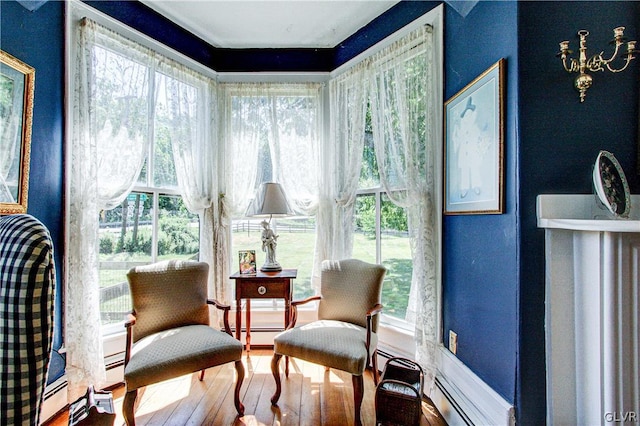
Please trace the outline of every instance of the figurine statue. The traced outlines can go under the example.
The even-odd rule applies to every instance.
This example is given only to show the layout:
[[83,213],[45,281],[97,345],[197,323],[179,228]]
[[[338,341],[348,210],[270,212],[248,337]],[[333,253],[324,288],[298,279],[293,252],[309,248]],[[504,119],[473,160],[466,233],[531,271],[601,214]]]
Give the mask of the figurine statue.
[[276,260],[276,253],[277,239],[278,237],[269,226],[269,221],[268,223],[266,220],[261,222],[263,228],[262,235],[262,250],[266,253],[266,257],[264,265],[261,269],[264,270],[281,270],[280,266]]

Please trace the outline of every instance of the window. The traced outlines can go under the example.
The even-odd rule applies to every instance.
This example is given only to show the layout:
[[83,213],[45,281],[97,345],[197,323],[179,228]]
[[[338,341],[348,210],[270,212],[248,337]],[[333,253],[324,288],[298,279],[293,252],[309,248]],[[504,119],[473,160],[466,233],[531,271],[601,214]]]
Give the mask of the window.
[[[172,138],[182,136],[174,127],[175,105],[170,102],[170,91],[179,91],[186,96],[197,97],[198,88],[160,72],[152,65],[144,67],[96,44],[93,49],[101,65],[96,92],[102,93],[100,89],[120,85],[119,77],[133,69],[154,84],[145,84],[138,96],[123,96],[114,100],[110,98],[108,89],[98,96],[98,104],[106,117],[114,116],[121,120],[135,121],[128,128],[135,127],[141,137],[149,138],[147,154],[133,191],[129,193],[121,204],[112,209],[104,210],[99,214],[99,270],[101,319],[103,326],[121,323],[132,307],[126,274],[130,268],[167,259],[198,259],[199,247],[199,216],[188,211],[177,187],[176,168],[172,146]],[[154,99],[152,109],[147,99]]]
[[[68,74],[65,85],[68,102],[66,118],[66,181],[65,332],[68,367],[73,366],[73,374],[68,375],[68,387],[77,392],[88,383],[100,383],[119,380],[116,367],[105,369],[105,360],[119,360],[124,342],[122,322],[125,313],[131,309],[126,273],[131,266],[172,258],[206,258],[210,262],[211,233],[200,233],[200,226],[211,228],[212,215],[207,210],[217,199],[216,177],[212,170],[216,169],[217,107],[215,73],[112,20],[108,20],[83,4],[71,2],[67,10],[69,49],[65,52]],[[204,212],[199,218],[188,211]]]
[[366,261],[384,265],[387,269],[382,292],[382,303],[384,307],[383,321],[392,322],[397,325],[404,325],[410,294],[413,270],[406,210],[394,204],[386,194],[380,183],[377,161],[374,150],[369,113],[367,122],[361,172],[355,207],[354,218],[353,256]]
[[[298,270],[297,277],[294,281],[292,299],[300,299],[308,297],[314,294],[314,290],[311,284],[311,276],[313,265],[313,257],[315,241],[315,217],[272,218],[271,227],[278,236],[276,258],[283,268],[294,268]],[[232,251],[234,255],[232,268],[237,270],[238,266],[237,252],[246,249],[255,250],[257,259],[256,265],[259,269],[264,262],[265,255],[261,248],[261,219],[245,219],[234,219],[232,229]],[[258,300],[251,303],[257,306]]]
[[134,266],[142,265],[165,259],[197,259],[199,248],[199,218],[187,210],[180,196],[167,194],[158,190],[154,192],[141,192],[135,191],[129,194],[122,204],[113,209],[104,211],[100,214],[100,256],[99,268],[101,317],[103,325],[122,322],[125,316],[131,309],[131,303],[126,276],[127,271]]
[[245,218],[244,213],[260,184],[264,182],[277,182],[281,184],[296,216],[271,219],[271,227],[278,236],[276,258],[283,268],[294,268],[299,271],[294,282],[293,297],[297,299],[309,296],[314,293],[311,274],[313,269],[316,231],[315,219],[310,212],[317,197],[318,144],[320,105],[320,84],[259,83],[225,84],[226,104],[229,109],[225,126],[227,134],[227,164],[233,164],[228,174],[227,187],[233,210],[231,256],[232,271],[238,269],[238,250],[256,250],[258,268],[264,263],[265,254],[261,248],[261,219]]

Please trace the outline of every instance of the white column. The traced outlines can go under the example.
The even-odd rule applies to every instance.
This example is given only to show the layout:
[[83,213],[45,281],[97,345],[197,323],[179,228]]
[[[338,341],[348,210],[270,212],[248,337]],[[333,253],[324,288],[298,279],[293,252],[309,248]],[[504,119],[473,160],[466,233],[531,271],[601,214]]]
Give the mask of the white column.
[[[547,383],[547,423],[554,425],[575,425],[636,424],[640,423],[639,346],[640,334],[638,330],[640,301],[639,295],[640,233],[640,220],[595,220],[591,218],[600,216],[592,196],[554,196],[547,195],[538,197],[538,225],[545,229],[546,292],[545,299],[545,316]],[[635,195],[631,202],[637,206],[640,200]]]

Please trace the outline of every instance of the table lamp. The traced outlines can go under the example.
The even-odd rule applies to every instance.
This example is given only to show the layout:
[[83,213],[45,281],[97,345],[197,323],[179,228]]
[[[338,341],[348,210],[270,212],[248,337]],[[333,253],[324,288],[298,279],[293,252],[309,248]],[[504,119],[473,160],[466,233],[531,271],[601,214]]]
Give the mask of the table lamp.
[[293,215],[293,212],[288,203],[283,189],[279,183],[268,182],[260,185],[255,197],[247,209],[245,216],[250,217],[269,217],[269,220],[262,221],[262,250],[266,252],[265,264],[259,269],[262,271],[279,271],[283,269],[276,260],[276,248],[278,235],[276,235],[270,227],[270,222],[273,217],[284,217]]

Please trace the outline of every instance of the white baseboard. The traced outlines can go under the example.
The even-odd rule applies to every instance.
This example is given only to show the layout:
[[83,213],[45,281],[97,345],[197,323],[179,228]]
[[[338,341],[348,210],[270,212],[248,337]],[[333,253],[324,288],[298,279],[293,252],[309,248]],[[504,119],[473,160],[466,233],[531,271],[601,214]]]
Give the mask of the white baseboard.
[[45,391],[44,399],[41,407],[40,422],[41,423],[45,422],[65,408],[67,405],[67,380],[65,374],[61,378],[46,386]]
[[515,408],[510,404],[477,376],[446,348],[440,347],[438,351],[438,369],[436,383],[431,399],[434,403],[446,421],[448,425],[496,425],[515,426]]

